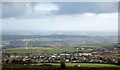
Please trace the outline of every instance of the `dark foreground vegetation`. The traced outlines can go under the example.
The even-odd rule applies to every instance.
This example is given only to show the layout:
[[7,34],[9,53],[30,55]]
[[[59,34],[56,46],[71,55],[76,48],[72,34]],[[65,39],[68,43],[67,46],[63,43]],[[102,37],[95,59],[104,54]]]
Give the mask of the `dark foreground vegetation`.
[[86,63],[84,67],[81,63],[80,67],[79,65],[70,64],[68,67],[68,64],[66,65],[62,63],[61,64],[61,65],[52,64],[48,64],[36,65],[28,65],[14,64],[3,64],[2,66],[2,70],[120,70],[120,66],[114,65],[116,66],[109,65],[111,66],[104,66],[104,64],[101,66],[102,65],[98,66],[94,66],[94,63],[93,66],[91,62],[91,65],[89,65]]
[[107,67],[100,68],[96,68],[90,67],[91,68],[81,67],[77,68],[73,67],[59,68],[53,67],[54,66],[50,67],[46,67],[32,68],[2,68],[2,70],[120,70],[120,68],[116,68],[118,67],[115,68]]

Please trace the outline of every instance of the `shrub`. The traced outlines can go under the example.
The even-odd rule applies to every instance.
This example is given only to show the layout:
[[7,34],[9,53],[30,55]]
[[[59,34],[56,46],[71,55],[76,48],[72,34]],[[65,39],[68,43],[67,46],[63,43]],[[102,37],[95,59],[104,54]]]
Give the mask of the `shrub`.
[[61,68],[66,68],[66,66],[65,62],[61,62]]

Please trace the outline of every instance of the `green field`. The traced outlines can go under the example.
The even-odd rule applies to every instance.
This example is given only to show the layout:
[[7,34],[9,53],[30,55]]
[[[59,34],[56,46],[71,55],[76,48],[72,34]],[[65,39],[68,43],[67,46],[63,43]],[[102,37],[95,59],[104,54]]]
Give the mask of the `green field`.
[[[12,53],[47,53],[52,54],[57,53],[68,52],[72,52],[77,51],[72,47],[67,47],[63,48],[57,47],[51,48],[50,46],[49,48],[45,47],[29,47],[29,49],[25,49],[25,47],[21,47],[19,48],[14,48],[4,49],[3,52]],[[82,52],[91,52],[93,50],[82,50]]]
[[20,48],[11,48],[3,50],[3,52],[14,53],[44,53],[42,52],[51,54],[56,53],[67,52],[71,52],[75,51],[74,48],[34,48],[30,49]]
[[[72,67],[76,65],[80,65],[80,67],[99,67],[97,68],[106,67],[119,67],[119,66],[111,64],[105,64],[93,63],[66,63],[67,68],[68,67]],[[52,64],[54,66],[60,66],[60,63],[45,63],[48,64]],[[44,63],[39,63],[37,64],[31,64],[34,65],[40,65]]]

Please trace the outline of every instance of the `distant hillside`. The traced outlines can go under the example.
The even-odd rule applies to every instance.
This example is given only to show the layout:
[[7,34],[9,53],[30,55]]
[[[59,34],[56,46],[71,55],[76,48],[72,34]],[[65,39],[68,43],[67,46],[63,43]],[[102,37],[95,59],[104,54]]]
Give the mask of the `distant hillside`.
[[59,34],[61,35],[57,34],[52,34],[54,35],[3,35],[2,38],[3,43],[4,47],[14,47],[25,46],[26,41],[27,42],[29,46],[37,46],[37,47],[39,46],[46,45],[54,47],[77,47],[83,44],[86,45],[92,44],[94,45],[98,44],[101,45],[105,45],[114,44],[118,42],[118,37],[116,36],[95,36],[79,35],[67,35],[61,34],[63,35]]

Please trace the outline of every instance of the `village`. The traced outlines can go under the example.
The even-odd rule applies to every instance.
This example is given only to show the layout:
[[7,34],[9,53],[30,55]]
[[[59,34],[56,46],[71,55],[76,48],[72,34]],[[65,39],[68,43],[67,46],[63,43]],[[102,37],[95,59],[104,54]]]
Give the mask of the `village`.
[[120,58],[117,56],[119,52],[117,51],[120,50],[120,48],[118,47],[110,48],[106,48],[92,49],[92,51],[88,53],[89,52],[82,52],[80,51],[86,49],[86,50],[90,48],[85,49],[87,48],[83,48],[75,47],[76,48],[73,48],[77,50],[74,52],[68,52],[56,53],[52,54],[44,53],[45,52],[41,53],[3,53],[2,62],[5,63],[12,63],[25,64],[40,63],[60,63],[61,61],[71,63],[80,63],[78,62],[83,63],[101,63],[114,64],[118,64],[118,61]]

